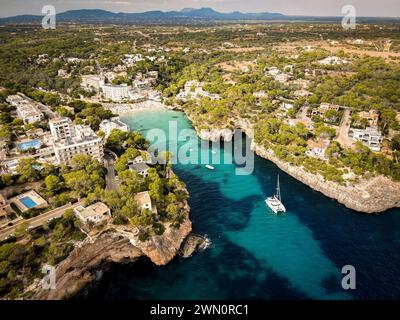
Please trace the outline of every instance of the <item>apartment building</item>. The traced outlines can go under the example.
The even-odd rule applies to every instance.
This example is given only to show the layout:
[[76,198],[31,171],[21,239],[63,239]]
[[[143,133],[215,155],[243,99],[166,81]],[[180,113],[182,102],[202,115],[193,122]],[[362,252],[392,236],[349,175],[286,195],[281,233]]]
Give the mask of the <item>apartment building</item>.
[[80,78],[82,78],[81,86],[87,89],[88,89],[92,90],[93,89],[97,91],[98,92],[104,84],[104,78],[100,76],[94,75],[84,75]]
[[44,118],[44,114],[40,111],[38,103],[22,95],[11,95],[7,97],[7,102],[11,105],[15,107],[17,112],[17,116],[25,122],[23,123],[29,124],[34,123],[40,121]]
[[[58,119],[57,121],[50,121],[50,127],[52,128],[53,144],[55,156],[58,164],[64,164],[68,165],[73,157],[78,154],[86,154],[101,162],[104,155],[104,148],[102,140],[94,132],[89,126],[77,125],[75,126],[67,121]],[[70,129],[66,129],[69,125]]]
[[69,118],[55,118],[57,119],[53,119],[49,122],[50,130],[54,140],[58,141],[63,139],[70,138],[74,137],[76,135],[75,128],[75,127],[72,122]]
[[132,88],[126,84],[116,85],[108,84],[104,84],[102,87],[103,93],[105,98],[114,101],[121,101],[129,98],[129,92]]

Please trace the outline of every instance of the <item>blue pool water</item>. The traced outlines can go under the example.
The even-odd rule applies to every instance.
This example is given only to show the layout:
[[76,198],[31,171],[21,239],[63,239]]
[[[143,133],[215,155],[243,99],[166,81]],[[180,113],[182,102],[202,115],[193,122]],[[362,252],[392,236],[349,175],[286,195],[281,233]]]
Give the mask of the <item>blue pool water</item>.
[[30,149],[40,149],[41,145],[41,144],[40,140],[32,140],[27,142],[19,143],[18,146],[19,150],[24,151]]
[[[213,247],[188,259],[177,258],[167,265],[159,268],[145,258],[129,266],[114,266],[105,276],[97,292],[93,293],[96,298],[111,299],[312,299],[400,299],[400,210],[392,210],[382,215],[369,215],[357,213],[318,193],[281,171],[271,162],[256,156],[253,175],[243,176],[235,175],[235,164],[214,165],[215,171],[208,170],[202,165],[175,165],[174,169],[186,184],[190,194],[191,217],[194,232],[208,235],[213,243]],[[145,134],[151,128],[168,128],[168,120],[177,120],[179,129],[192,127],[184,115],[177,112],[160,110],[139,112],[120,118],[134,130],[138,130]],[[277,173],[280,175],[282,195],[288,213],[281,216],[274,215],[265,207],[264,198],[274,193]],[[352,264],[357,270],[357,290],[345,291],[341,288],[341,267]]]
[[37,204],[37,203],[32,200],[29,196],[25,196],[25,197],[19,199],[22,204],[27,208],[30,209],[38,205]]

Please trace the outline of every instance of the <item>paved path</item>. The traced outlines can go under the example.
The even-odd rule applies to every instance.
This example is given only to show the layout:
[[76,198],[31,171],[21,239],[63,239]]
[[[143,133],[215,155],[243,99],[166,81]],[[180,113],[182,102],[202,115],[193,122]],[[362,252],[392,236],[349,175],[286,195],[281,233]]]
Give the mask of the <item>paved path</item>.
[[74,204],[69,204],[65,205],[44,213],[36,217],[29,219],[24,219],[19,221],[12,226],[0,230],[0,240],[3,240],[12,235],[19,226],[26,224],[26,228],[31,227],[35,228],[43,225],[47,223],[50,218],[58,218],[62,216],[66,210],[75,208],[78,206],[83,204],[83,201],[80,201]]
[[351,110],[349,109],[345,109],[340,126],[335,139],[338,143],[339,142],[342,147],[352,147],[354,142],[353,141],[348,135],[350,127],[351,121]]
[[112,190],[117,190],[118,188],[118,183],[116,179],[115,170],[115,158],[111,153],[107,152],[105,152],[104,159],[104,164],[107,170],[106,181],[107,189]]

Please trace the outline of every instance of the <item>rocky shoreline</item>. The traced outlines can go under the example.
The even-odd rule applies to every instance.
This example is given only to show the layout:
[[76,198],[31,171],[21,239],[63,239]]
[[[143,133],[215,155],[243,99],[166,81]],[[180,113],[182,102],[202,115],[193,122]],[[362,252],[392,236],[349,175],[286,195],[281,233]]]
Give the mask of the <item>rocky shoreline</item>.
[[[155,264],[160,266],[168,263],[179,253],[185,239],[191,234],[192,228],[192,224],[189,218],[190,207],[186,201],[184,208],[185,218],[179,228],[172,227],[169,223],[165,224],[165,232],[161,235],[152,235],[148,240],[143,242],[139,241],[137,229],[129,226],[117,226],[111,225],[99,233],[87,238],[76,246],[69,256],[56,267],[56,289],[43,289],[39,280],[35,281],[27,290],[27,294],[31,293],[31,299],[38,300],[59,300],[70,299],[77,295],[100,279],[103,273],[113,263],[117,263],[126,264],[134,262],[141,257],[147,257]],[[193,251],[198,247],[196,246]]]
[[[328,181],[321,175],[308,172],[302,167],[291,165],[290,163],[283,161],[274,155],[273,151],[265,148],[257,144],[252,140],[251,149],[259,156],[272,162],[277,165],[280,169],[311,188],[316,191],[320,192],[326,196],[336,200],[348,208],[358,212],[369,213],[380,213],[390,209],[400,207],[400,182],[396,182],[389,178],[381,175],[368,179],[362,180],[355,184],[342,185],[332,181]],[[224,129],[213,129],[209,131],[198,130],[189,115],[187,115],[189,119],[192,123],[199,137],[204,140],[217,141],[221,139],[225,141],[229,141],[232,139],[233,131]],[[253,138],[251,124],[246,120],[240,119],[235,121],[235,129],[240,129],[252,139]]]

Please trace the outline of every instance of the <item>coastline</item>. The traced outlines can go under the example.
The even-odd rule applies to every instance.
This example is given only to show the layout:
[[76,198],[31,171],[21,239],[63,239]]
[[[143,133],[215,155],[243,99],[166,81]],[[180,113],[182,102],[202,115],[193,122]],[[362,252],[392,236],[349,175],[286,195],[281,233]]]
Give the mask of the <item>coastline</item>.
[[[255,142],[251,133],[251,125],[248,120],[241,119],[235,120],[235,130],[238,129],[244,132],[247,136],[251,138],[251,149],[259,156],[274,163],[283,171],[314,190],[319,192],[330,198],[334,199],[348,208],[358,212],[371,214],[376,213],[381,213],[390,209],[400,207],[400,183],[381,175],[368,179],[364,179],[356,184],[342,185],[332,181],[326,181],[322,175],[307,172],[303,167],[295,166],[282,160],[275,156],[272,150],[268,150]],[[188,114],[182,110],[194,127],[200,139],[211,141],[217,141],[221,139],[227,141],[232,140],[232,134],[228,137],[225,129],[211,129],[208,133],[197,128],[194,122]]]
[[56,266],[56,287],[54,290],[48,289],[43,289],[39,279],[35,279],[33,283],[26,289],[25,294],[33,300],[61,300],[70,299],[82,293],[91,286],[96,286],[96,284],[101,278],[104,272],[107,271],[111,264],[116,263],[126,264],[133,263],[138,259],[142,257],[150,259],[156,266],[163,266],[170,262],[176,255],[181,253],[182,246],[187,238],[190,237],[192,230],[192,223],[189,218],[190,208],[186,200],[182,209],[185,215],[185,219],[178,228],[173,227],[170,223],[165,223],[165,232],[161,235],[151,235],[148,240],[143,242],[139,240],[137,227],[110,225],[96,234],[90,236],[75,245],[75,249],[70,253],[68,257]]
[[148,100],[145,101],[136,103],[128,103],[124,104],[122,103],[102,103],[102,106],[106,109],[112,111],[114,114],[121,115],[133,112],[144,111],[154,110],[167,109],[167,106],[162,103],[163,102],[159,102]]

